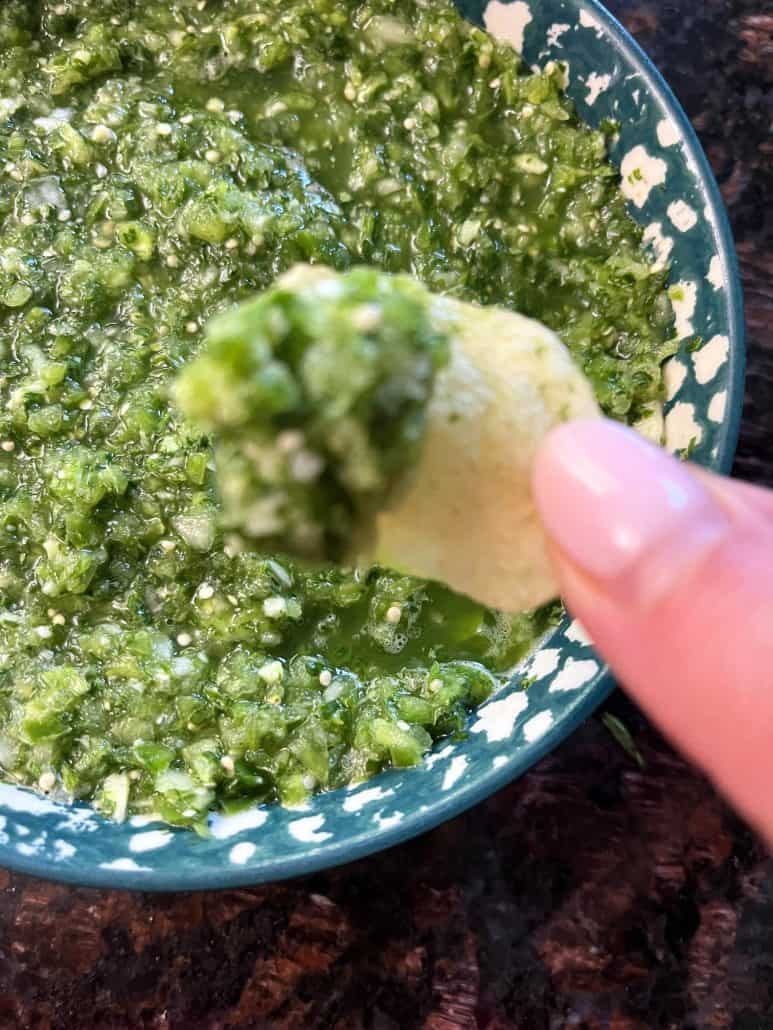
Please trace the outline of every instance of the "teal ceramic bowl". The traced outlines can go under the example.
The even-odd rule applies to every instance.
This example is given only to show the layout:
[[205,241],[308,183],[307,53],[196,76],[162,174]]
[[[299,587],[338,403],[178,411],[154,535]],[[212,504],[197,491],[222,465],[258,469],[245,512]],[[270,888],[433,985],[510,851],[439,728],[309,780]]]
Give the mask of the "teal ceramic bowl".
[[[122,825],[106,822],[85,806],[63,806],[11,785],[0,786],[0,864],[39,876],[90,885],[151,890],[184,890],[235,886],[291,877],[353,860],[413,837],[477,803],[525,771],[575,729],[609,693],[613,684],[580,626],[568,619],[527,658],[512,682],[470,718],[468,739],[440,745],[418,769],[388,772],[364,785],[315,797],[302,811],[262,806],[227,819],[214,818],[209,839],[136,820]],[[462,14],[515,45],[532,65],[558,59],[568,63],[569,91],[584,119],[593,124],[612,117],[622,124],[611,155],[620,167],[634,217],[642,223],[656,252],[670,259],[680,298],[675,305],[680,335],[702,337],[703,347],[690,353],[685,348],[667,367],[666,439],[672,451],[691,446],[693,459],[722,472],[729,471],[737,436],[743,392],[742,300],[732,239],[718,190],[690,124],[658,72],[622,28],[595,0],[517,0],[511,3],[457,0]],[[533,680],[527,694],[519,688],[524,676]]]

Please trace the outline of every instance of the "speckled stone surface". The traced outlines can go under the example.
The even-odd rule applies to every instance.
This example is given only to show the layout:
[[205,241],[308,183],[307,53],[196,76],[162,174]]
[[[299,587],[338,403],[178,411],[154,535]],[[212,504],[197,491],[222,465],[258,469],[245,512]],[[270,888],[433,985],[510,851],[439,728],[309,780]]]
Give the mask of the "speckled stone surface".
[[[633,728],[647,766],[639,771],[596,718],[528,776],[473,811],[410,845],[306,881],[252,890],[158,897],[73,889],[0,873],[0,1028],[47,1028],[313,1028],[511,1028],[537,1030],[560,1028],[761,1028],[773,1026],[773,865],[750,834],[717,799],[705,781],[675,756],[625,700],[617,696],[609,706]],[[616,0],[610,5],[662,68],[696,125],[720,183],[736,231],[746,288],[750,354],[747,401],[736,473],[773,486],[773,24],[773,10],[761,0]]]

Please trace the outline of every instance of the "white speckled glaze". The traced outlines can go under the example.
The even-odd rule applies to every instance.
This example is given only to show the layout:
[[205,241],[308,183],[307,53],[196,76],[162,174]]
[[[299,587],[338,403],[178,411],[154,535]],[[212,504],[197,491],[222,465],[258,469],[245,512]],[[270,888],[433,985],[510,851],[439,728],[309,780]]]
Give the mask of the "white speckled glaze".
[[[66,806],[10,785],[0,785],[0,863],[37,874],[83,883],[146,889],[192,889],[280,879],[353,859],[426,830],[486,796],[523,771],[570,732],[607,694],[612,685],[581,624],[567,620],[515,671],[511,683],[470,717],[468,739],[442,743],[417,769],[387,772],[369,783],[315,797],[299,811],[265,806],[213,818],[207,840],[135,818],[122,825],[107,823],[84,805]],[[666,368],[665,434],[667,446],[674,452],[689,448],[694,461],[726,471],[732,458],[742,397],[743,351],[740,290],[732,245],[717,190],[687,121],[652,66],[596,0],[456,1],[464,14],[520,50],[528,62],[560,61],[567,66],[568,88],[582,117],[593,124],[610,117],[622,126],[612,146],[612,158],[621,168],[623,189],[656,259],[671,262],[677,330],[685,342]]]

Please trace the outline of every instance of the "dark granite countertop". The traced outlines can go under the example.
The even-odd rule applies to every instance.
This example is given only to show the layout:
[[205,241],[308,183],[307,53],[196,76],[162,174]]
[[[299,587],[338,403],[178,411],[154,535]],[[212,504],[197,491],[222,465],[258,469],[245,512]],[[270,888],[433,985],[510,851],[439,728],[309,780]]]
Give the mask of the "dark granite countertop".
[[[529,775],[471,812],[410,844],[340,870],[279,886],[210,894],[155,896],[73,889],[0,872],[0,1027],[46,1030],[225,1030],[229,1028],[314,1028],[548,1030],[564,1027],[619,1030],[773,1027],[773,865],[752,835],[720,802],[704,779],[674,754],[620,694],[609,705],[633,727],[647,765],[642,773],[615,744],[597,717]],[[773,11],[770,0],[614,0],[608,4],[661,66],[699,131],[730,210],[745,281],[750,353],[747,398],[735,474],[773,486]]]

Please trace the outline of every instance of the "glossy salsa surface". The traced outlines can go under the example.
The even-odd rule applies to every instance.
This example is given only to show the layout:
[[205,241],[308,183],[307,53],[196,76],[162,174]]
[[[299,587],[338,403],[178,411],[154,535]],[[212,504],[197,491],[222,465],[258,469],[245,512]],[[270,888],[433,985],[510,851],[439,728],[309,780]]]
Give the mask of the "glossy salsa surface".
[[297,803],[310,793],[367,777],[387,764],[414,764],[439,736],[463,732],[467,709],[486,698],[556,615],[549,610],[514,618],[491,612],[442,588],[376,568],[365,574],[325,564],[311,567],[245,542],[223,525],[212,443],[172,402],[170,384],[200,349],[208,319],[257,293],[297,261],[410,273],[434,291],[520,310],[557,330],[591,379],[606,413],[634,423],[648,416],[661,400],[660,362],[672,350],[665,269],[655,267],[621,198],[618,175],[606,159],[606,134],[581,125],[561,91],[561,69],[526,74],[514,52],[471,26],[446,2],[293,0],[277,6],[257,0],[67,0],[58,3],[6,0],[0,7],[0,764],[6,776],[53,794],[92,799],[108,816],[147,813],[204,830],[208,811],[256,800]]

